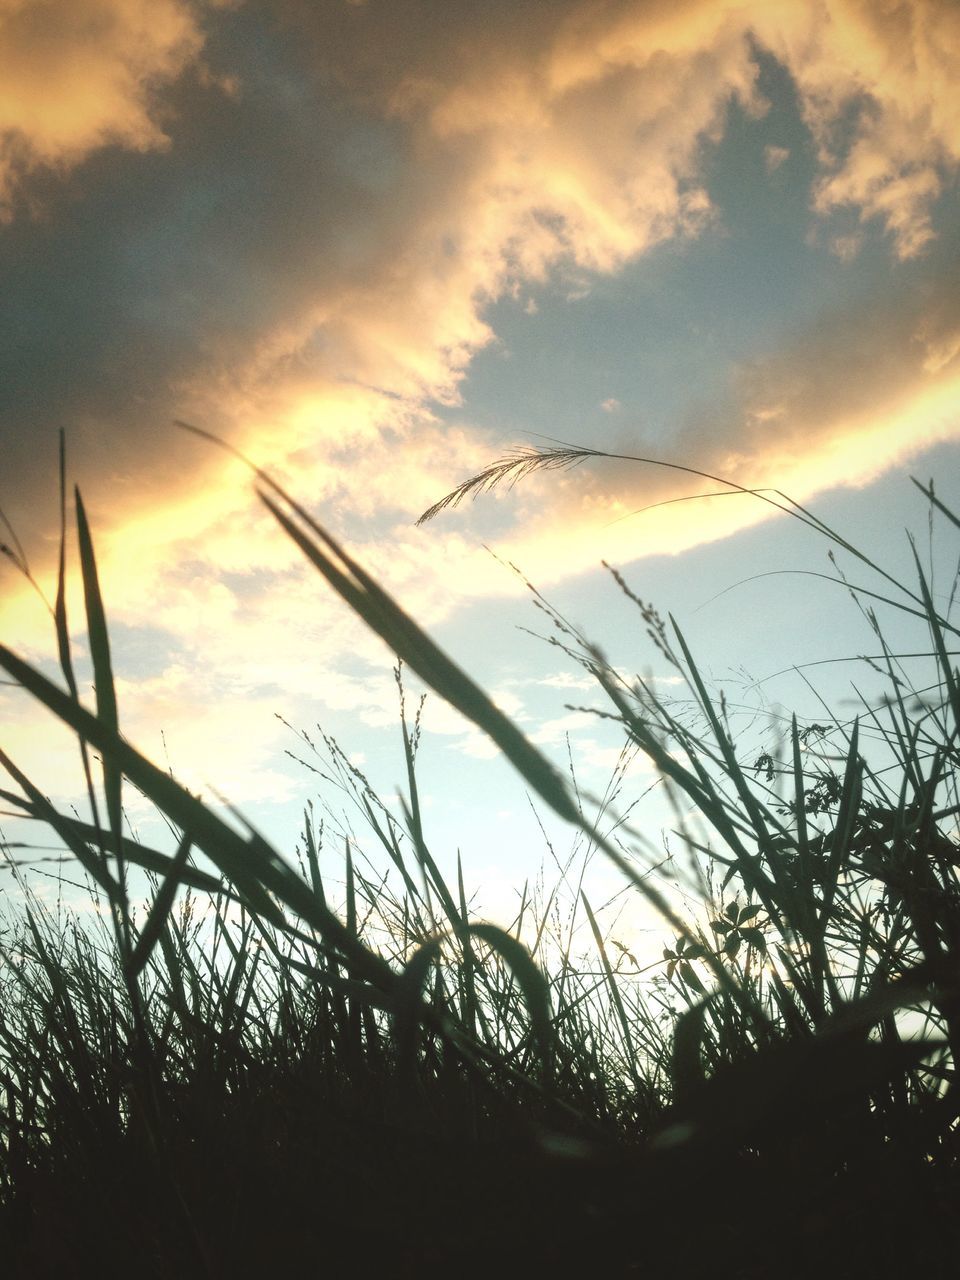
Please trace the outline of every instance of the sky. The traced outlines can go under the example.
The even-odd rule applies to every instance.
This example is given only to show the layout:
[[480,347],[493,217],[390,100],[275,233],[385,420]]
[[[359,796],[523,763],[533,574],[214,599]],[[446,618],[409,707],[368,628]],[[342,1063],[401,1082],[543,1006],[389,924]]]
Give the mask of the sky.
[[[903,557],[903,525],[927,519],[911,474],[957,498],[960,386],[960,8],[945,0],[165,0],[0,0],[0,506],[50,596],[58,540],[58,430],[94,528],[126,736],[192,787],[234,802],[287,851],[318,778],[289,758],[299,729],[332,733],[390,804],[404,772],[391,657],[315,576],[256,499],[251,475],[236,459],[173,426],[181,418],[222,437],[290,488],[562,767],[572,754],[582,783],[601,792],[619,746],[602,720],[567,705],[600,705],[575,665],[534,633],[550,631],[513,566],[627,670],[655,669],[639,617],[600,563],[617,565],[639,596],[678,616],[711,678],[750,707],[755,722],[809,692],[798,679],[755,683],[788,666],[863,652],[862,619],[831,585],[774,571],[827,569],[824,543],[756,498],[732,495],[643,507],[717,489],[683,472],[616,460],[535,475],[417,525],[426,507],[511,448],[554,440],[682,464],[743,486],[779,488],[884,557]],[[543,857],[543,840],[526,797],[480,734],[429,698],[421,752],[426,810],[442,860],[462,848],[469,875],[497,901]],[[75,750],[18,691],[0,687],[3,748],[61,804],[78,796]],[[51,620],[36,595],[8,561],[0,565],[0,630],[4,643],[52,671]],[[76,573],[69,608],[79,655],[86,646]],[[157,841],[157,821],[131,796],[131,821]],[[817,671],[844,698],[841,664]],[[628,786],[642,792],[654,779],[636,762]]]

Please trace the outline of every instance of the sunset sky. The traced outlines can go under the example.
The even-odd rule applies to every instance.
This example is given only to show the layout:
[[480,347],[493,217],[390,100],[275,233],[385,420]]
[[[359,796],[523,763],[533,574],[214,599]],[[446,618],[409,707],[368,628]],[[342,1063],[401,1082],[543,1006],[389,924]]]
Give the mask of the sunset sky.
[[[755,499],[734,495],[634,510],[714,488],[674,471],[610,461],[534,476],[416,526],[423,509],[512,447],[552,439],[660,459],[788,493],[866,547],[907,566],[903,524],[924,528],[925,505],[908,478],[934,478],[946,501],[960,499],[960,5],[939,0],[0,0],[0,505],[50,596],[56,546],[58,429],[91,517],[112,631],[122,722],[131,741],[209,797],[222,792],[288,852],[317,780],[284,754],[299,745],[285,725],[332,733],[388,799],[403,775],[391,657],[326,589],[262,508],[244,466],[172,424],[182,418],[226,439],[288,486],[562,767],[569,741],[584,784],[601,791],[617,742],[600,721],[565,705],[602,702],[560,652],[519,629],[550,630],[508,560],[626,669],[655,667],[641,621],[599,562],[617,565],[638,595],[678,617],[711,677],[757,714],[808,696],[799,678],[752,686],[785,666],[864,652],[871,645],[852,603],[832,586],[799,576],[734,583],[774,569],[828,569],[825,543]],[[475,884],[517,881],[539,862],[543,842],[524,796],[478,734],[431,698],[422,747],[428,827],[444,860],[461,848]],[[0,687],[1,746],[58,802],[77,797],[76,755],[20,693]],[[43,665],[53,652],[50,616],[8,562],[0,565],[0,639]],[[130,820],[159,842],[159,823],[131,796]],[[841,698],[850,669],[823,668],[821,687]],[[86,649],[77,590],[70,614],[80,653]]]

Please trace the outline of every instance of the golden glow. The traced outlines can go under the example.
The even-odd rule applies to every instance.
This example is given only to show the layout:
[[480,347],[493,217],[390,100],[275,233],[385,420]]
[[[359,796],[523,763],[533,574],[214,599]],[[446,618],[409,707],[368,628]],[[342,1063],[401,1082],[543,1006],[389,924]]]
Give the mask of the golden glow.
[[181,0],[0,0],[0,138],[0,213],[9,208],[19,175],[41,164],[69,170],[95,149],[111,143],[142,151],[168,144],[150,96],[155,86],[174,79],[200,52],[202,41],[192,5]]

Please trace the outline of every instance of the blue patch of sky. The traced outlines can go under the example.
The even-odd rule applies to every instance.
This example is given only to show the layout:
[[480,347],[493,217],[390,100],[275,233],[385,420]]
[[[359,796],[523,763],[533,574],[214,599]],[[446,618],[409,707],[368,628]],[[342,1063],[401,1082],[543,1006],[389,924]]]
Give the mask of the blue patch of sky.
[[[181,665],[186,662],[182,638],[173,635],[161,626],[128,625],[111,616],[109,623],[111,651],[116,675],[142,682],[162,677],[171,667]],[[80,666],[83,675],[82,667],[88,665],[85,660]]]
[[[732,100],[720,143],[703,142],[702,177],[717,213],[713,224],[694,238],[666,242],[612,275],[591,275],[585,289],[571,291],[568,275],[560,269],[548,284],[496,302],[485,316],[499,339],[475,358],[463,386],[464,407],[440,411],[449,418],[464,417],[503,442],[537,433],[585,443],[624,443],[625,438],[648,444],[666,439],[702,405],[715,405],[729,394],[731,367],[771,352],[833,308],[871,292],[890,267],[890,244],[873,227],[859,256],[843,263],[826,248],[826,226],[819,227],[809,205],[816,166],[813,142],[801,118],[791,80],[773,59],[759,52],[761,93],[771,102],[767,114],[754,118]],[[770,145],[790,152],[777,168],[768,173],[765,150]],[[850,219],[843,212],[830,220],[831,234],[845,229]],[[621,404],[617,416],[604,414],[599,405],[612,398]],[[524,310],[529,298],[537,304],[535,315]]]

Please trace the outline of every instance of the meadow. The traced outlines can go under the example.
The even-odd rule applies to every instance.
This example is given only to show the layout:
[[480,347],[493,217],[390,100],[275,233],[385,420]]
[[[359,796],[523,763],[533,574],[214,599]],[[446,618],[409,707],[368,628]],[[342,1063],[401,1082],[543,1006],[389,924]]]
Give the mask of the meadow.
[[[62,680],[55,682],[0,644],[3,674],[74,731],[87,778],[88,815],[57,809],[1,749],[3,810],[53,832],[102,910],[81,917],[41,904],[5,849],[26,901],[0,934],[0,1248],[9,1276],[237,1276],[270,1273],[418,1276],[440,1266],[468,1276],[573,1274],[759,1277],[953,1275],[960,1238],[958,1186],[960,1007],[959,679],[953,581],[943,597],[914,546],[914,578],[904,581],[783,495],[754,495],[812,526],[870,585],[836,574],[859,604],[884,698],[864,700],[858,715],[793,716],[769,752],[745,751],[725,702],[711,691],[680,629],[617,577],[655,647],[685,683],[682,707],[640,676],[629,680],[559,614],[551,613],[553,642],[594,681],[606,715],[662,775],[696,901],[686,906],[652,872],[651,855],[607,800],[594,807],[392,597],[286,491],[258,472],[258,496],[328,585],[396,653],[405,795],[398,819],[334,740],[313,744],[377,841],[390,876],[376,878],[347,840],[337,886],[321,875],[322,825],[308,807],[296,866],[258,833],[226,820],[126,742],[117,717],[108,623],[90,527],[78,492],[75,527],[96,706],[81,700],[66,613],[68,505],[61,457],[61,555],[53,616]],[[472,916],[462,873],[445,879],[431,850],[418,790],[419,714],[402,697],[407,670],[489,736],[533,796],[579,834],[581,848],[608,859],[664,925],[662,954],[645,966],[604,929],[571,864],[555,883],[525,890],[516,919],[498,926]],[[512,455],[464,484],[429,513],[533,470],[586,463],[597,451],[548,449]],[[124,789],[142,793],[169,824],[170,850],[144,847],[124,823]],[[875,607],[882,602],[917,628],[909,657],[888,647]],[[929,486],[920,490],[941,537],[955,539],[960,521]],[[586,964],[573,947],[574,921],[587,923],[595,954]],[[147,911],[132,906],[131,877],[147,874],[151,888]]]

